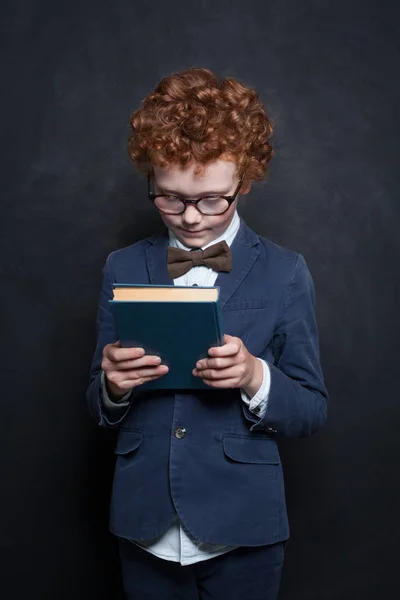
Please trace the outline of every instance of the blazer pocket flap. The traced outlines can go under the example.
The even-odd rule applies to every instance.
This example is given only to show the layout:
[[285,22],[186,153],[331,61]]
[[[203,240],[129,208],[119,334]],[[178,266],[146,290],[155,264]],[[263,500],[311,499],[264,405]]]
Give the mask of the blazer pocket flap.
[[225,454],[231,459],[237,462],[259,464],[267,464],[280,465],[280,460],[279,453],[277,445],[275,441],[267,438],[255,438],[244,436],[231,436],[225,435],[223,439],[223,446]]
[[265,300],[254,300],[248,299],[250,300],[236,301],[232,301],[227,303],[222,310],[225,311],[250,310],[254,310],[265,309],[268,307],[268,302]]
[[116,446],[114,452],[119,455],[125,455],[137,449],[141,443],[144,435],[140,432],[128,431],[121,431],[118,438]]

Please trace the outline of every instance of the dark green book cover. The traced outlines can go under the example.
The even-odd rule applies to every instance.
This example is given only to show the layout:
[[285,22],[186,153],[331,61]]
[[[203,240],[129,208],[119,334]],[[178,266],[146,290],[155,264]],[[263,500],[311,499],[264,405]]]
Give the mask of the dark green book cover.
[[[209,347],[223,344],[223,332],[219,298],[219,292],[217,301],[147,301],[109,300],[110,306],[121,347],[143,347],[147,354],[160,356],[163,364],[169,365],[169,373],[143,385],[143,389],[211,389],[201,379],[193,376],[192,371],[198,359],[206,357]],[[122,287],[156,287],[163,288],[179,286],[133,286],[125,283]],[[121,283],[113,286],[121,287]]]

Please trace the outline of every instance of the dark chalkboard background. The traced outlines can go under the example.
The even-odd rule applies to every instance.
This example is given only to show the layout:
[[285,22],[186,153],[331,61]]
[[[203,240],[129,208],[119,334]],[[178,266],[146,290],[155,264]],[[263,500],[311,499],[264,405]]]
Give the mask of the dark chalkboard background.
[[94,342],[95,313],[104,259],[112,249],[127,245],[159,228],[158,218],[146,199],[145,183],[130,163],[126,152],[129,116],[162,76],[193,66],[204,66],[258,88],[275,124],[275,150],[269,181],[259,185],[242,201],[241,214],[258,233],[304,254],[314,276],[323,365],[330,396],[329,420],[323,431],[311,439],[289,440],[282,445],[292,536],[289,544],[281,595],[282,600],[335,600],[395,598],[398,592],[399,488],[399,224],[399,3],[319,0],[169,2],[70,0],[66,2],[4,0],[1,9],[2,118],[1,205],[1,444],[0,595],[6,600],[117,600],[119,577],[114,545],[107,532],[108,500],[112,469],[112,442],[90,422],[83,399]]

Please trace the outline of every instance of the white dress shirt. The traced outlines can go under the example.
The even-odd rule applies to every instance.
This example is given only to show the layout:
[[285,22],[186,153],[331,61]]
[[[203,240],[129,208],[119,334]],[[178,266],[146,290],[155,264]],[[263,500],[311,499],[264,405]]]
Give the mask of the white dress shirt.
[[[157,539],[144,542],[131,541],[151,553],[163,559],[179,562],[183,565],[188,565],[220,555],[236,548],[235,546],[224,546],[207,544],[195,539],[183,526],[177,517],[168,530]],[[241,398],[248,406],[250,410],[260,418],[264,416],[266,411],[270,386],[270,372],[266,361],[260,359],[263,365],[263,382],[256,395],[251,398],[241,389]],[[218,273],[206,266],[196,266],[180,277],[174,279],[174,285],[187,286],[197,285],[206,287],[214,286]],[[209,246],[224,240],[230,247],[236,235],[240,225],[240,219],[236,210],[234,216],[229,226],[221,236],[203,247],[203,251]],[[104,374],[102,372],[102,397],[104,406],[110,410],[117,405],[109,399],[105,385]],[[171,230],[169,234],[170,246],[191,250],[178,240]],[[129,402],[130,391],[118,402],[118,406]]]

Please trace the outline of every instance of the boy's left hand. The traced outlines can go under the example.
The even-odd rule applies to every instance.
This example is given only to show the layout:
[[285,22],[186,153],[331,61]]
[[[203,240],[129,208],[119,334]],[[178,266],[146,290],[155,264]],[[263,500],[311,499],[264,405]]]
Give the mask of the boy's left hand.
[[256,357],[249,353],[245,346],[240,338],[231,336],[225,334],[224,339],[224,345],[210,348],[208,352],[209,356],[197,362],[196,367],[193,371],[193,375],[202,378],[205,384],[215,388],[240,388],[244,390],[249,397],[253,397],[258,391],[261,386],[263,379],[263,369],[262,364]]

